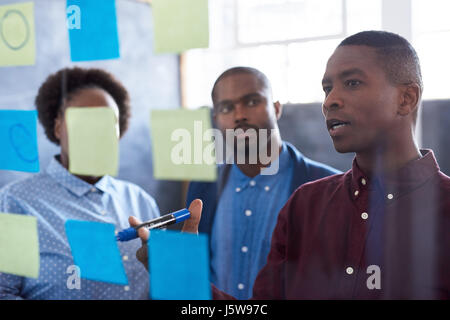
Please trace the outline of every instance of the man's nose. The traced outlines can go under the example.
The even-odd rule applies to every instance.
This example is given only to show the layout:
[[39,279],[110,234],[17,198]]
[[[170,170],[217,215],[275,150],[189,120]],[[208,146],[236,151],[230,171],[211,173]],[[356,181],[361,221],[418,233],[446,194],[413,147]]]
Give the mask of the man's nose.
[[323,103],[322,108],[323,114],[326,115],[330,110],[342,108],[343,104],[343,100],[338,91],[339,90],[337,90],[333,88],[326,97]]
[[248,121],[248,112],[244,106],[240,103],[236,103],[235,108],[234,116],[235,118],[235,122],[236,124],[240,122]]

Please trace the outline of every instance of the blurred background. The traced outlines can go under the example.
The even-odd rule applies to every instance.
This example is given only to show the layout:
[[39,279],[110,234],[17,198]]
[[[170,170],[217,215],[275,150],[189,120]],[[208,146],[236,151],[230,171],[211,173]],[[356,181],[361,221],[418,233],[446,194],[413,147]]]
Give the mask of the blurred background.
[[[100,67],[114,74],[128,89],[131,97],[132,115],[130,126],[120,145],[120,178],[137,184],[155,197],[162,213],[179,209],[183,204],[187,182],[157,180],[153,177],[149,120],[150,109],[197,108],[201,106],[211,106],[210,92],[215,79],[227,68],[239,65],[255,67],[264,72],[272,82],[274,98],[284,104],[284,112],[280,122],[282,137],[296,146],[304,155],[343,170],[350,168],[354,154],[338,154],[334,149],[325,127],[321,110],[323,95],[321,82],[327,60],[339,42],[349,35],[364,30],[385,30],[401,34],[413,44],[421,61],[424,84],[423,105],[421,110],[416,134],[421,147],[433,149],[443,172],[450,175],[450,140],[445,129],[450,127],[450,93],[446,79],[450,71],[450,1],[446,0],[209,0],[209,48],[189,50],[181,54],[154,54],[152,8],[148,1],[128,0],[116,0],[116,6],[120,46],[120,59],[77,63],[71,62],[65,12],[66,2],[62,0],[35,0],[34,11],[36,34],[36,62],[34,66],[0,67],[0,109],[35,110],[34,99],[40,85],[49,74],[67,66]],[[45,138],[44,130],[39,125],[38,136],[41,170],[45,169],[50,159],[59,149]],[[0,187],[31,174],[0,170]],[[1,5],[28,1],[0,0]]]

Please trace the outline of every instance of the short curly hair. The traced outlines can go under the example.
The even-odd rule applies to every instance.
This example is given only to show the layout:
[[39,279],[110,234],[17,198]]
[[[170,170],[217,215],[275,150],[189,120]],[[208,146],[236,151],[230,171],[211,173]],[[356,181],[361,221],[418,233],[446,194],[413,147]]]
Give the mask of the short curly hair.
[[77,67],[71,68],[64,68],[49,76],[41,86],[35,99],[35,104],[38,112],[38,116],[41,123],[49,140],[59,145],[59,141],[54,132],[55,121],[61,112],[66,101],[71,99],[74,95],[84,89],[93,88],[101,89],[110,94],[117,104],[119,111],[119,115],[120,137],[124,134],[127,129],[131,111],[128,92],[124,86],[111,74],[101,69],[91,68],[88,69]]

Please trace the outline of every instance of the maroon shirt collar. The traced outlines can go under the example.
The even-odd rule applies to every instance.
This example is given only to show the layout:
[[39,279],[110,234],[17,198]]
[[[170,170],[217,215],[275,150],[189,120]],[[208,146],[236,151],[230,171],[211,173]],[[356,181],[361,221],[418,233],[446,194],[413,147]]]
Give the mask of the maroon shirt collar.
[[[410,162],[393,174],[383,177],[384,185],[384,189],[388,194],[392,194],[395,198],[416,188],[423,184],[440,170],[432,150],[428,149],[420,149],[422,157],[416,160]],[[381,186],[381,177],[375,177],[369,178],[359,167],[355,157],[353,161],[352,168],[346,174],[347,181],[350,181],[350,192],[354,199],[358,198],[354,193],[362,188],[372,186]]]

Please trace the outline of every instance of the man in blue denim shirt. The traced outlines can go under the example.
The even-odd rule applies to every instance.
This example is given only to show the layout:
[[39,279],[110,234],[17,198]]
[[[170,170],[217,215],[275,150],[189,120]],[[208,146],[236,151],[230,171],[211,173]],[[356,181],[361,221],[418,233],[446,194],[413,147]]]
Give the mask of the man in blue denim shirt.
[[[227,136],[226,132],[232,130],[236,133],[231,141],[227,139],[226,144],[232,143],[233,163],[218,166],[219,178],[216,183],[191,182],[188,192],[187,205],[197,198],[203,200],[203,212],[199,227],[199,231],[210,235],[211,270],[211,281],[220,289],[240,299],[247,299],[251,296],[253,283],[259,270],[265,265],[270,246],[271,236],[277,220],[278,213],[295,189],[305,183],[338,173],[335,169],[304,157],[295,147],[281,139],[277,122],[282,112],[282,105],[278,102],[272,103],[271,86],[266,76],[258,70],[246,67],[236,67],[226,71],[216,80],[212,92],[212,97],[214,108],[213,116],[217,127]],[[264,150],[271,158],[270,166],[259,159],[256,163],[249,160],[252,144],[259,151]],[[239,156],[246,160],[239,163]],[[274,154],[267,150],[275,150]],[[251,141],[252,134],[255,139]],[[243,146],[240,150],[239,143]]]
[[159,217],[159,210],[153,198],[138,186],[108,176],[98,177],[73,175],[67,170],[69,161],[67,131],[64,118],[65,109],[70,106],[83,107],[91,107],[102,106],[112,108],[117,117],[117,128],[121,137],[126,130],[130,114],[128,94],[125,88],[109,74],[102,70],[74,68],[64,69],[49,77],[41,87],[36,100],[39,117],[49,139],[62,147],[60,154],[52,159],[46,170],[28,179],[10,184],[0,191],[0,212],[30,215],[37,217],[40,258],[39,278],[35,279],[0,273],[0,299],[147,299],[148,292],[148,273],[135,257],[135,253],[141,244],[139,240],[118,243],[129,284],[125,286],[75,278],[77,274],[64,229],[65,220],[72,219],[109,223],[114,224],[117,231],[129,226],[128,217],[133,215],[144,221]]

